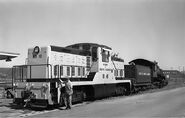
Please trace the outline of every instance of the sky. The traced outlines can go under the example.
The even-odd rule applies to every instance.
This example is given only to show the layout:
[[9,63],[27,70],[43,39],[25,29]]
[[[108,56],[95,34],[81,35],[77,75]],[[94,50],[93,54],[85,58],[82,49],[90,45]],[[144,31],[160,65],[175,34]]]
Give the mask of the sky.
[[43,46],[54,45],[64,47],[76,43],[89,43],[87,42],[102,44],[112,47],[115,52],[119,53],[119,56],[125,60],[125,64],[134,59],[139,58],[143,58],[152,61],[156,60],[162,69],[182,69],[185,64],[185,0],[0,0],[0,51],[20,53],[21,54],[10,62],[0,61],[0,67],[11,67],[14,65],[20,65],[25,64],[25,59],[27,56],[27,52],[28,48],[36,46]]

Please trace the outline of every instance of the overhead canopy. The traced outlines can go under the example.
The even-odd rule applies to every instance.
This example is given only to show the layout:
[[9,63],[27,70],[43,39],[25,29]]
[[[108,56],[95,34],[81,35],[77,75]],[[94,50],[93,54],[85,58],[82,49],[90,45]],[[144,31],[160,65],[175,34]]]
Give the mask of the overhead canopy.
[[12,61],[11,60],[11,59],[16,57],[21,54],[17,53],[4,52],[0,51],[0,60]]
[[131,61],[130,60],[129,64],[141,65],[146,66],[150,66],[151,67],[155,65],[156,64],[158,63],[154,61],[154,62],[144,59],[136,59]]

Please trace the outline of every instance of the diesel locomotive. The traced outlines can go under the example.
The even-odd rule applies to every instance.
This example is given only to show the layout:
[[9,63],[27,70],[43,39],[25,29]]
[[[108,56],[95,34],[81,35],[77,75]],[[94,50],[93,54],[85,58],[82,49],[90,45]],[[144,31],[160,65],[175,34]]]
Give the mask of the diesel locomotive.
[[113,54],[112,49],[108,46],[91,43],[80,43],[78,44],[70,45],[66,47],[51,46],[43,47],[36,46],[32,48],[28,49],[28,53],[27,64],[13,67],[13,86],[15,94],[14,103],[20,104],[21,103],[25,103],[25,101],[29,99],[30,105],[33,107],[46,107],[49,105],[56,105],[60,104],[61,87],[58,83],[60,78],[62,80],[68,77],[72,81],[73,87],[73,98],[72,102],[79,102],[85,100],[89,100],[111,96],[125,94],[131,89],[131,80],[125,78],[124,73],[124,60]]

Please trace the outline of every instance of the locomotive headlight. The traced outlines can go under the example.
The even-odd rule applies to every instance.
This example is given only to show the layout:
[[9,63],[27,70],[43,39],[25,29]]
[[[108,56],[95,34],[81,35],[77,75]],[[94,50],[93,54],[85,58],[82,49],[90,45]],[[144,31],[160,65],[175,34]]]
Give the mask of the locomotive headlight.
[[29,84],[27,82],[25,86],[27,87],[25,88],[28,88]]
[[31,85],[33,88],[34,84],[34,83],[32,83]]
[[13,83],[13,87],[17,87],[18,85],[18,83]]

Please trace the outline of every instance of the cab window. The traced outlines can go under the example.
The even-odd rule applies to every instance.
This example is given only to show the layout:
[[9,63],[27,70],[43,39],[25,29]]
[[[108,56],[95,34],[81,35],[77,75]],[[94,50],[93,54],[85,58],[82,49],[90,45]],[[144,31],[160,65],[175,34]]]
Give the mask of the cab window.
[[59,65],[55,65],[54,68],[54,75],[55,77],[58,76],[59,72],[58,74],[59,69]]
[[109,51],[102,49],[102,62],[109,62],[109,55],[110,57]]
[[63,76],[63,66],[61,64],[60,69],[60,76]]
[[75,67],[73,65],[71,69],[73,70],[71,70],[72,76],[75,76]]
[[97,47],[93,47],[92,50],[92,61],[97,61]]
[[70,76],[70,67],[68,65],[67,70],[67,76]]
[[81,76],[81,69],[82,68],[78,67],[78,76]]

